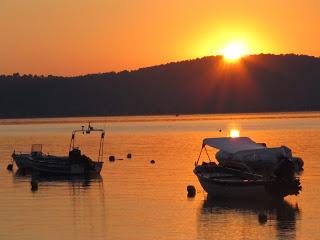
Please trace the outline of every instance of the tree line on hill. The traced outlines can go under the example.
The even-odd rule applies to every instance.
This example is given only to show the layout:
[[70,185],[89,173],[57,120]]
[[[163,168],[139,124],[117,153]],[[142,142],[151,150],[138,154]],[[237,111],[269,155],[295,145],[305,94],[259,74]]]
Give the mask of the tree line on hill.
[[225,61],[222,56],[213,56],[143,68],[132,71],[113,72],[83,75],[75,77],[23,75],[17,73],[10,75],[0,75],[0,118],[75,116],[131,115],[176,114],[211,113],[261,112],[280,111],[299,111],[320,110],[320,58],[310,56],[289,54],[285,55],[260,54],[247,56],[238,61],[232,62]]

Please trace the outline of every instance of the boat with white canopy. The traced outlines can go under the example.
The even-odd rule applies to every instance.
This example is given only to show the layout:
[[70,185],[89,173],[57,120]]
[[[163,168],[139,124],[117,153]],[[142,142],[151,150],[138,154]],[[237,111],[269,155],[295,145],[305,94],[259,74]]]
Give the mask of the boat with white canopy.
[[[228,137],[222,138],[208,138],[204,139],[198,159],[195,163],[195,167],[194,172],[205,191],[211,195],[218,197],[229,198],[246,198],[250,199],[263,198],[282,198],[288,195],[298,194],[301,189],[300,182],[296,175],[297,172],[302,169],[303,161],[299,158],[293,157],[290,149],[284,146],[273,148],[269,148],[264,144],[255,142],[247,137],[238,137],[234,138]],[[216,162],[211,161],[210,156],[206,148],[208,146],[218,150],[215,155]],[[208,158],[209,162],[199,163],[203,150]]]

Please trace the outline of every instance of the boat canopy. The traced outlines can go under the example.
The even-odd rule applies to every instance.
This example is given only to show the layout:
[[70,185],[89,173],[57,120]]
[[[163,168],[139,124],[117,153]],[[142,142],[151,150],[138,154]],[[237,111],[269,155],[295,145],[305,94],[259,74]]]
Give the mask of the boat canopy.
[[266,149],[266,147],[261,144],[259,144],[247,137],[240,137],[234,138],[228,137],[225,137],[221,138],[207,138],[203,140],[203,148],[207,145],[214,148],[221,150],[228,153],[232,153],[232,154],[240,151],[249,150]]

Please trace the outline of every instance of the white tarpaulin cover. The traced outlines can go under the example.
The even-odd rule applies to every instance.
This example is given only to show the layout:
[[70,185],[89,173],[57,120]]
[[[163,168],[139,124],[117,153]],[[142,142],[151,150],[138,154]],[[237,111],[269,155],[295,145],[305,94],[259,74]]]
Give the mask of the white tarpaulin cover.
[[225,137],[223,138],[207,138],[203,140],[203,146],[207,145],[213,147],[228,153],[235,153],[241,151],[247,150],[266,149],[266,147],[262,145],[255,142],[249,138],[247,137],[241,137],[233,138],[229,137]]

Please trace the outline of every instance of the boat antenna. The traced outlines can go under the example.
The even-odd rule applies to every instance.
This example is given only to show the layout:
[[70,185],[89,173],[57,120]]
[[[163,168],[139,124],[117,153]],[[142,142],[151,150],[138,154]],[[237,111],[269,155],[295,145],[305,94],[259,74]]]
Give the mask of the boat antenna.
[[105,134],[105,130],[103,129],[101,133],[100,143],[99,150],[98,158],[98,162],[103,160],[104,146],[104,140]]
[[90,123],[89,121],[88,128],[86,130],[86,134],[90,134],[90,131],[94,129],[93,128]]

